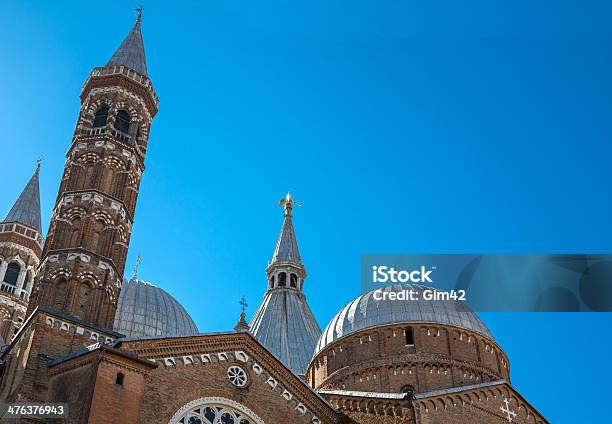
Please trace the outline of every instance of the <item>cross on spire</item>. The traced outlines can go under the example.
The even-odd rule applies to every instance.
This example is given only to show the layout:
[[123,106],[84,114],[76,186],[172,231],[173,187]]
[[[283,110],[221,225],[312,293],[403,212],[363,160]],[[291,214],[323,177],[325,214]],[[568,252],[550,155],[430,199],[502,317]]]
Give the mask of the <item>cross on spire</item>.
[[136,6],[135,9],[136,10],[138,14],[137,17],[137,21],[140,22],[141,20],[143,9],[143,5],[141,2],[141,4]]
[[245,313],[246,309],[248,306],[248,304],[247,304],[244,296],[243,296],[239,303],[241,307],[242,311],[242,313]]
[[505,409],[503,405],[500,409],[503,413],[507,414],[507,418],[508,422],[512,422],[512,418],[516,418],[517,414],[512,410],[510,408],[510,402],[508,398],[504,398],[505,407]]

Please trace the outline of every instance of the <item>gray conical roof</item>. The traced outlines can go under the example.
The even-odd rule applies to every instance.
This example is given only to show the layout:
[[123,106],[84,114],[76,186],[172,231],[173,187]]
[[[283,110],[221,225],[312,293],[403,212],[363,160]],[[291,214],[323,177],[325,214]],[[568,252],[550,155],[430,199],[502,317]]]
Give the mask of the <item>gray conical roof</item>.
[[303,294],[295,289],[285,288],[275,288],[267,291],[261,305],[251,321],[250,327],[251,333],[256,339],[293,372],[297,375],[304,374],[315,350],[316,345],[321,334],[321,330],[310,309]]
[[141,12],[139,11],[137,19],[134,26],[119,48],[115,52],[107,64],[107,66],[118,65],[122,65],[131,69],[144,76],[148,76],[146,62],[145,50],[141,30]]
[[297,264],[301,264],[301,259],[293,226],[291,216],[287,216],[284,221],[281,230],[276,246],[271,263],[280,262],[292,262]]
[[41,233],[41,215],[40,204],[39,181],[39,176],[40,164],[39,162],[35,172],[7,215],[4,222],[18,222],[29,226]]

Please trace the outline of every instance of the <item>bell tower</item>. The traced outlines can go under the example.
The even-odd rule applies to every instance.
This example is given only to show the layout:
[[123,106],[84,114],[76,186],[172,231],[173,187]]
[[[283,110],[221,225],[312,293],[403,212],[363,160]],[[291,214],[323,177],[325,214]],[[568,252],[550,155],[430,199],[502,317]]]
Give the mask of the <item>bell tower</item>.
[[150,127],[158,107],[158,99],[147,72],[145,53],[141,30],[141,11],[139,10],[135,25],[105,66],[94,68],[84,85],[80,95],[81,107],[71,145],[68,150],[66,163],[45,244],[38,276],[28,309],[28,315],[38,306],[45,306],[105,328],[112,328],[124,271],[140,183],[143,172]]

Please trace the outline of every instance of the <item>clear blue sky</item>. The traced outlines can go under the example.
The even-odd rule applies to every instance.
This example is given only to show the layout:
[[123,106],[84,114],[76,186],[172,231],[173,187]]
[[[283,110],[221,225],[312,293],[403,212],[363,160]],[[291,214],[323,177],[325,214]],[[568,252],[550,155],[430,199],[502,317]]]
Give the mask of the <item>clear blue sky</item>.
[[[146,0],[143,25],[150,75],[162,102],[153,125],[130,250],[127,275],[138,253],[144,256],[139,275],[163,287],[183,303],[203,332],[230,329],[239,317],[238,299],[245,294],[251,317],[266,288],[265,272],[283,217],[276,204],[288,189],[305,206],[295,211],[295,225],[308,276],[305,286],[309,302],[322,328],[341,306],[359,293],[359,257],[363,253],[610,252],[612,228],[611,173],[612,3],[601,1],[435,1],[296,1],[248,2],[230,1],[174,2]],[[41,176],[43,223],[46,229],[79,109],[79,91],[92,67],[104,65],[134,23],[133,1],[87,2],[3,1],[0,17],[0,128],[3,157],[2,213],[6,213],[31,174],[38,156],[45,156]],[[610,391],[611,314],[487,314],[484,319],[510,358],[514,386],[553,423],[602,422]]]

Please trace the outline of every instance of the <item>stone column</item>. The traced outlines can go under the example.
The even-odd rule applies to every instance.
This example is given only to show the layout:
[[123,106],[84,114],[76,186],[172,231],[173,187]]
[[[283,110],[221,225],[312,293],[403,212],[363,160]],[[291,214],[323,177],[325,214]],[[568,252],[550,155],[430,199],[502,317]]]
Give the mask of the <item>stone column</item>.
[[0,266],[0,283],[4,281],[5,273],[7,269],[8,265],[8,262],[6,261],[2,261],[2,263]]
[[21,290],[22,290],[25,279],[26,273],[26,269],[22,268],[19,273],[16,285],[16,291],[15,296],[20,297],[21,295]]

